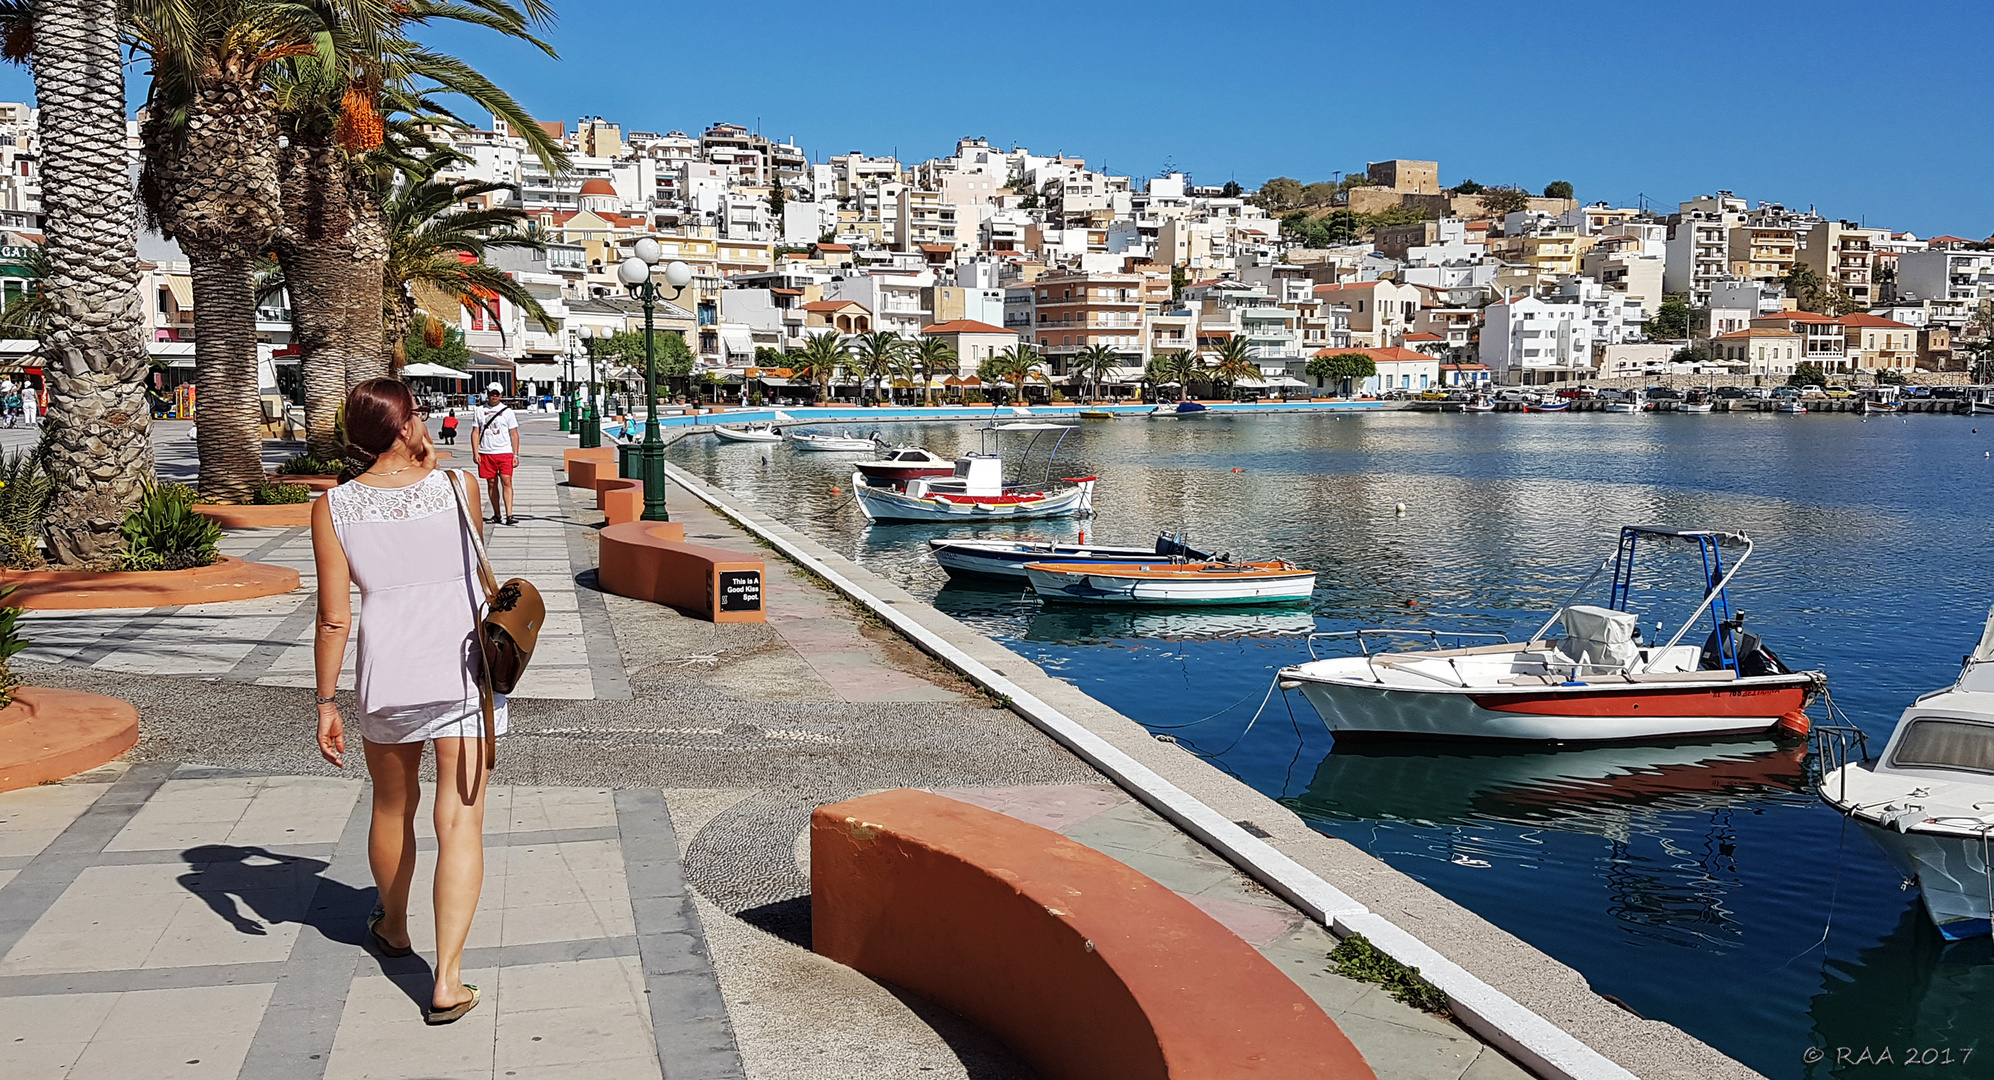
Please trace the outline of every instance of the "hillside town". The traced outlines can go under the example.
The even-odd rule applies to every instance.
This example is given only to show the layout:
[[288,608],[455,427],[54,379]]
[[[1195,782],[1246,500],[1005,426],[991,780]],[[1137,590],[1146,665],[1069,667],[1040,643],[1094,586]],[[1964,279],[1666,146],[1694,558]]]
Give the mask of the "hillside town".
[[[1805,364],[1842,383],[1964,381],[1987,349],[1994,298],[1994,243],[1947,236],[1925,238],[1718,191],[1668,207],[1584,203],[1561,181],[1541,193],[1443,179],[1438,161],[1383,160],[1330,182],[1204,185],[1179,170],[1141,178],[1091,170],[1085,159],[963,137],[949,156],[911,162],[863,153],[818,154],[731,123],[659,135],[591,117],[539,125],[568,155],[569,169],[550,173],[521,133],[506,128],[431,132],[458,156],[436,178],[463,186],[465,208],[513,210],[537,245],[494,248],[484,256],[539,306],[411,289],[424,316],[462,334],[459,362],[530,397],[574,386],[586,339],[642,329],[642,311],[615,274],[636,238],[651,237],[694,276],[675,301],[657,305],[655,326],[682,335],[692,362],[685,374],[716,398],[859,397],[864,378],[843,369],[813,384],[784,359],[816,336],[888,332],[907,342],[941,339],[954,367],[896,372],[890,388],[974,393],[983,363],[1028,346],[1042,365],[1026,394],[1132,395],[1158,378],[1157,358],[1189,358],[1177,376],[1199,381],[1229,348],[1258,368],[1223,380],[1233,394],[1269,396],[1521,386],[1630,385],[1681,375],[1781,384]],[[7,300],[31,288],[40,220],[33,107],[0,103],[0,252]],[[193,288],[184,255],[156,237],[140,242],[155,364],[192,381]],[[257,336],[278,370],[296,360],[290,316],[282,290],[258,301]],[[1354,352],[1370,357],[1375,373],[1357,385],[1325,386],[1311,359]],[[33,342],[0,340],[0,364],[31,368]]]

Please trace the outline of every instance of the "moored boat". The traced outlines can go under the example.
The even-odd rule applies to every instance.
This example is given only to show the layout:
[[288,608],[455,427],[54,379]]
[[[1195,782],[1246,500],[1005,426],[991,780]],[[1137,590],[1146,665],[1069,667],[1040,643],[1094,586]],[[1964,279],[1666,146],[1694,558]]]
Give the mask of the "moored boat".
[[1317,573],[1282,561],[1233,563],[1172,561],[1104,564],[1085,562],[1034,562],[1025,565],[1027,577],[1035,593],[1049,601],[1172,605],[1277,603],[1306,601],[1313,593]]
[[[1902,714],[1882,753],[1870,760],[1861,731],[1851,728],[1822,729],[1815,740],[1821,752],[1820,798],[1855,821],[1905,875],[1917,883],[1925,912],[1943,937],[1951,940],[1988,935],[1994,874],[1988,855],[1994,831],[1994,710],[1994,612],[1990,616],[1981,637],[1952,686],[1917,698]],[[1852,745],[1865,751],[1859,760],[1850,760]]]
[[1114,413],[1106,410],[1092,409],[1078,411],[1079,418],[1089,420],[1111,420],[1115,417]]
[[1497,410],[1494,402],[1489,396],[1479,394],[1472,397],[1463,407],[1463,412],[1474,413],[1491,413]]
[[1780,400],[1775,406],[1774,411],[1781,414],[1796,415],[1804,414],[1808,411],[1805,405],[1796,398],[1787,397]]
[[1186,546],[1179,538],[1159,536],[1154,546],[1150,548],[989,539],[930,539],[930,555],[951,575],[1026,579],[1026,563],[1055,561],[1065,563],[1127,563],[1150,559],[1179,557],[1199,561],[1212,560],[1212,554]]
[[871,483],[902,482],[919,477],[953,475],[954,463],[952,459],[943,458],[921,447],[899,446],[886,449],[877,460],[857,462],[854,468]]
[[[1336,736],[1576,742],[1660,740],[1764,732],[1776,726],[1804,734],[1809,723],[1803,709],[1826,682],[1823,674],[1789,669],[1730,613],[1726,588],[1749,556],[1753,542],[1741,533],[1634,526],[1622,528],[1613,570],[1608,606],[1566,605],[1522,642],[1491,634],[1383,627],[1321,636],[1355,641],[1361,655],[1317,659],[1281,670],[1281,687],[1300,691]],[[1633,587],[1636,550],[1643,543],[1686,543],[1703,560],[1702,600],[1665,645],[1643,643],[1637,613],[1627,610]],[[1430,649],[1373,651],[1372,646],[1410,637],[1428,638]],[[1706,613],[1713,629],[1701,648],[1680,643]],[[1443,636],[1461,644],[1442,648]]]
[[1525,401],[1524,406],[1524,411],[1535,413],[1562,412],[1570,409],[1570,401],[1562,398],[1544,398],[1533,401]]
[[797,450],[818,452],[850,452],[873,451],[880,447],[876,439],[853,437],[848,431],[836,436],[792,433],[789,439]]
[[1025,519],[1067,516],[1091,512],[1093,486],[1098,478],[1091,476],[1066,480],[1072,486],[1027,490],[1001,482],[1002,459],[984,455],[972,455],[957,459],[950,477],[920,477],[907,481],[903,489],[869,484],[862,473],[852,473],[854,499],[870,521],[961,521],[975,519]]
[[1642,411],[1642,405],[1637,401],[1620,400],[1608,402],[1605,406],[1603,411],[1615,414],[1637,414]]
[[770,424],[764,423],[734,427],[716,426],[712,432],[721,440],[727,442],[779,443],[784,440],[784,435]]

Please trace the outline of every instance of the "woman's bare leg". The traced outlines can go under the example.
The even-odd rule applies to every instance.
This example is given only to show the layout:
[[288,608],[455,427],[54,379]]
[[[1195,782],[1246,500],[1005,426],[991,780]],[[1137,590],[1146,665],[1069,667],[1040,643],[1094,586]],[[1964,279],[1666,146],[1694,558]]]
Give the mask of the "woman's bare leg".
[[407,926],[408,902],[416,858],[414,822],[420,801],[419,770],[425,745],[421,742],[385,744],[364,741],[365,758],[373,786],[368,856],[384,916],[376,930],[391,946],[406,947],[410,944]]
[[484,872],[482,833],[487,775],[480,740],[460,738],[436,738],[438,784],[433,816],[439,849],[434,880],[434,904],[438,953],[433,1003],[436,1008],[449,1008],[469,999],[469,993],[462,988],[461,959],[481,891]]

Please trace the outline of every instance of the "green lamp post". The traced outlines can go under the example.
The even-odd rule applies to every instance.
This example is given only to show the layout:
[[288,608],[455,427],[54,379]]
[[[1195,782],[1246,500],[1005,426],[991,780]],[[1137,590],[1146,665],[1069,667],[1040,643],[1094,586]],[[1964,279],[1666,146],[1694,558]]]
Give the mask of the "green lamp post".
[[[635,456],[644,491],[643,520],[668,521],[664,467],[664,447],[658,422],[655,361],[654,311],[661,289],[652,276],[652,268],[662,259],[662,248],[655,239],[645,237],[632,244],[633,254],[618,266],[618,278],[643,305],[645,321],[645,391],[647,415],[643,441]],[[692,271],[684,262],[675,261],[664,267],[664,282],[674,290],[667,300],[676,300],[692,280]]]
[[597,393],[594,329],[585,325],[578,328],[577,335],[587,355],[589,371],[587,396],[581,407],[578,419],[580,439],[579,446],[583,448],[599,448],[601,444],[601,423],[596,403]]
[[564,356],[564,377],[561,383],[562,406],[558,419],[558,431],[571,432],[575,430],[575,417],[573,409],[573,356]]

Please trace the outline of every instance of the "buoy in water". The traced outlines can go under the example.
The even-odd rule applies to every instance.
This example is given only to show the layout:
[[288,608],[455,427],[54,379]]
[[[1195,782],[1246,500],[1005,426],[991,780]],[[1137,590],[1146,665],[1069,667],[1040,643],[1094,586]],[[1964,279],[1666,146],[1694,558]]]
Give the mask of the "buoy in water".
[[841,488],[834,486],[831,490],[834,495],[838,495],[842,493]]
[[1806,713],[1799,711],[1794,711],[1783,714],[1776,723],[1776,727],[1781,730],[1799,736],[1805,736],[1811,731],[1811,719]]
[[1235,467],[1231,469],[1231,472],[1236,474],[1244,472],[1243,468]]
[[1406,607],[1414,607],[1419,606],[1419,602],[1415,599],[1410,599],[1404,602]]
[[1401,502],[1396,504],[1396,513],[1401,515],[1406,513],[1406,508],[1405,503]]

